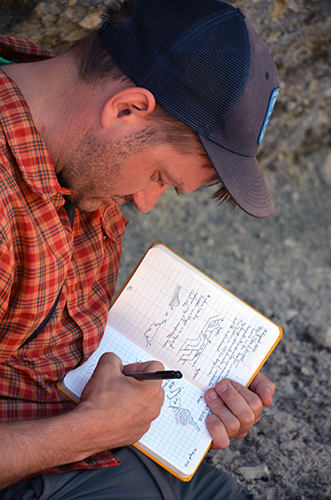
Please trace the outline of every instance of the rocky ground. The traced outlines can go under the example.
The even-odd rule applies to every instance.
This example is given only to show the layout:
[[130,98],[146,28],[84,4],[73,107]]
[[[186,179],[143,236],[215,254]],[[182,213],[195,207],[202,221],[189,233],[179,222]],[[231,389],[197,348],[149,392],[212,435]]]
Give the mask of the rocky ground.
[[[130,206],[124,207],[124,213],[130,220],[124,240],[123,260],[119,280],[120,285],[153,241],[161,241],[281,326],[284,331],[284,337],[262,370],[275,382],[277,388],[273,406],[265,411],[261,420],[244,439],[232,442],[228,450],[208,453],[207,460],[228,471],[256,495],[257,500],[331,500],[331,352],[331,255],[331,78],[331,5],[329,0],[243,0],[240,4],[245,9],[255,28],[265,40],[276,60],[282,81],[282,89],[259,158],[276,205],[276,214],[267,220],[254,220],[237,209],[233,212],[210,201],[208,190],[204,188],[184,197],[177,197],[174,192],[167,191],[150,214],[139,214]],[[96,25],[99,12],[105,2],[89,0],[27,1],[2,0],[0,8],[0,28],[3,33],[22,34],[56,51],[61,51],[74,39]]]

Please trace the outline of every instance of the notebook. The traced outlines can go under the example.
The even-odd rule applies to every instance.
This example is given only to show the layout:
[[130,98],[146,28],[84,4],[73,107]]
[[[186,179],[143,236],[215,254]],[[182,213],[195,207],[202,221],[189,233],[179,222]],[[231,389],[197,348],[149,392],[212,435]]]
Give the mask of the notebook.
[[249,385],[281,338],[282,334],[281,328],[224,288],[162,244],[156,242],[150,248],[115,298],[108,316],[107,326],[99,347],[84,364],[68,373],[60,384],[60,389],[77,402],[97,364],[99,357],[105,352],[114,352],[122,359],[123,365],[155,359],[163,362],[166,370],[180,370],[184,378],[164,381],[165,399],[160,416],[153,421],[149,430],[135,446],[182,480],[187,481],[191,478],[206,454],[211,444],[211,437],[204,422],[210,411],[204,400],[204,392],[222,379],[227,377],[244,385]]

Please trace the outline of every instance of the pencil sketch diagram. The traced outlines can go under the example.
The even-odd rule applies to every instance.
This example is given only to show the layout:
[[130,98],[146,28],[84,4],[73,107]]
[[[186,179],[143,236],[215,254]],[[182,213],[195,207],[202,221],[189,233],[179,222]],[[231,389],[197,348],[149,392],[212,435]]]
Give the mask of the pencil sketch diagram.
[[158,332],[162,325],[166,323],[167,319],[166,316],[168,316],[168,313],[166,313],[165,316],[161,322],[157,323],[152,323],[149,327],[144,334],[147,346],[150,346],[152,342],[155,338]]
[[170,307],[172,311],[174,307],[178,307],[180,304],[180,302],[179,293],[182,287],[178,285],[177,285],[174,293],[169,303],[169,307]]
[[[165,324],[169,316],[167,311],[161,321],[157,322],[151,324],[145,332],[144,335],[146,342],[146,346],[150,346],[160,330],[161,326]],[[168,305],[171,311],[176,307],[180,305],[179,293],[181,289],[181,286],[177,285]]]
[[168,400],[169,408],[172,409],[175,419],[176,424],[184,426],[192,426],[195,430],[199,431],[200,429],[192,416],[190,409],[182,408],[182,406],[180,394],[182,390],[182,387],[179,387],[174,390],[170,390],[170,395],[166,394]]
[[195,339],[187,339],[182,347],[179,352],[180,356],[180,359],[183,363],[188,362],[195,364],[209,343],[212,335],[218,335],[220,331],[223,318],[217,316],[209,318],[207,322],[202,330]]

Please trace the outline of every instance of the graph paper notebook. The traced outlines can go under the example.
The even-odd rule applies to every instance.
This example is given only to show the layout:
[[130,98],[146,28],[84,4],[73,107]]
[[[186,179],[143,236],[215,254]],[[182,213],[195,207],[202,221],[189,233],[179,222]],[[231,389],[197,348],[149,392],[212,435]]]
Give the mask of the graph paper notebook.
[[162,244],[153,244],[117,296],[110,310],[106,329],[99,347],[86,363],[68,373],[61,383],[61,390],[77,401],[91,376],[101,355],[105,352],[115,352],[125,364],[155,359],[162,361],[166,369],[180,370],[183,374],[183,379],[163,381],[165,400],[159,417],[153,421],[150,429],[135,446],[185,482],[190,479],[206,454],[211,444],[211,437],[206,427],[205,420],[210,411],[204,400],[204,392],[222,379],[228,377],[244,385],[249,385],[282,336],[281,328],[219,285]]

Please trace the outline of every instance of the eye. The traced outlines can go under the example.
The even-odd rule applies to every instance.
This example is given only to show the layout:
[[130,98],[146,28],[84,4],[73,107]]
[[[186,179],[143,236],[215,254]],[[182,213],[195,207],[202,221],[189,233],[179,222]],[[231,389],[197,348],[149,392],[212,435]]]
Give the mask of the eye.
[[154,171],[153,176],[152,174],[151,179],[154,183],[158,184],[159,187],[162,188],[166,185],[166,181],[165,183],[163,179],[160,171]]
[[156,183],[158,183],[161,188],[164,187],[165,184],[162,180],[161,176],[158,176],[157,181],[156,179]]

